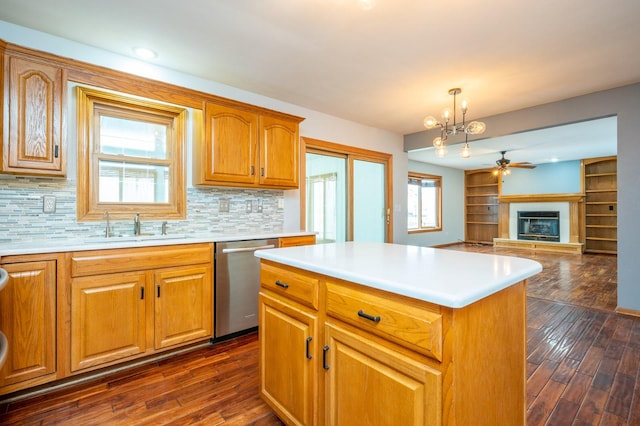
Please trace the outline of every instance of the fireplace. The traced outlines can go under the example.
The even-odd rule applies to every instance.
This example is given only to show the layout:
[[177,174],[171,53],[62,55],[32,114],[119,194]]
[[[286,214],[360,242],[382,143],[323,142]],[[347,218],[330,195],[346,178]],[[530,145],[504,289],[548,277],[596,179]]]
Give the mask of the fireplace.
[[520,240],[531,240],[555,242],[560,242],[559,211],[518,211],[517,215],[518,231],[517,238]]

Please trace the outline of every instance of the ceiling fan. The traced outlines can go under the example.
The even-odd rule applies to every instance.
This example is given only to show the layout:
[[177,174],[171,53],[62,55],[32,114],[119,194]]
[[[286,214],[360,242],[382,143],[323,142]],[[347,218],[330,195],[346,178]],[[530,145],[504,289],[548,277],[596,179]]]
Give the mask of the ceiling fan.
[[511,160],[505,158],[506,151],[501,151],[502,157],[496,161],[496,166],[493,173],[496,175],[500,174],[505,175],[511,174],[509,168],[519,168],[532,169],[536,167],[529,162],[525,162],[511,163]]

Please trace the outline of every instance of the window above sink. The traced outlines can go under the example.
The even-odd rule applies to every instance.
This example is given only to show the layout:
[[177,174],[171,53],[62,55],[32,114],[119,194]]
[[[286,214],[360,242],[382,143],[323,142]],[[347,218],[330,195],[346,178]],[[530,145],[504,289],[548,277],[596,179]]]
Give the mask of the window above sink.
[[76,89],[78,113],[78,220],[101,220],[106,210],[116,219],[129,218],[133,212],[140,212],[149,219],[184,219],[186,215],[185,174],[184,156],[186,146],[185,133],[187,112],[185,108],[151,101],[123,94],[101,91],[80,86]]

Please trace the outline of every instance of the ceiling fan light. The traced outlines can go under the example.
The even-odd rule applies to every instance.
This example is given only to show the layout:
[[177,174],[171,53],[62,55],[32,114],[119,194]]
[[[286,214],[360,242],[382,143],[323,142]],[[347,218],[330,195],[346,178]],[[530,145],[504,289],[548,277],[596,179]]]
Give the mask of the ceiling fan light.
[[444,142],[442,138],[443,137],[435,137],[433,141],[433,146],[437,148],[437,149],[444,146]]
[[443,158],[445,157],[447,153],[447,149],[445,145],[442,145],[436,149],[436,156],[439,158]]
[[473,122],[470,122],[465,130],[465,133],[470,134],[483,134],[486,129],[486,124],[483,122],[475,121],[471,121]]
[[430,129],[432,129],[436,127],[440,124],[435,117],[431,116],[427,116],[424,120],[423,123],[425,128]]

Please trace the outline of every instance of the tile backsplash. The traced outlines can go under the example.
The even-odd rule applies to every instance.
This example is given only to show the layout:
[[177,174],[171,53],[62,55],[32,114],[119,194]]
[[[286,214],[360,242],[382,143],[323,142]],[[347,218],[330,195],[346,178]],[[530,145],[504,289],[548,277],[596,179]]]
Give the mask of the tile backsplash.
[[[105,227],[104,222],[76,222],[76,183],[71,180],[0,175],[0,243],[23,242],[52,239],[84,238],[103,235]],[[168,234],[196,234],[265,233],[282,231],[284,220],[284,211],[279,206],[283,198],[283,190],[271,190],[207,187],[190,187],[187,192],[187,220],[168,220]],[[132,230],[133,216],[130,221],[112,220],[113,232],[117,234],[130,234]],[[142,233],[160,234],[162,221],[145,221],[142,214]],[[44,196],[55,196],[55,212],[47,213],[43,212]],[[220,200],[228,202],[228,210],[220,205]],[[251,202],[252,212],[247,214],[247,202]]]

